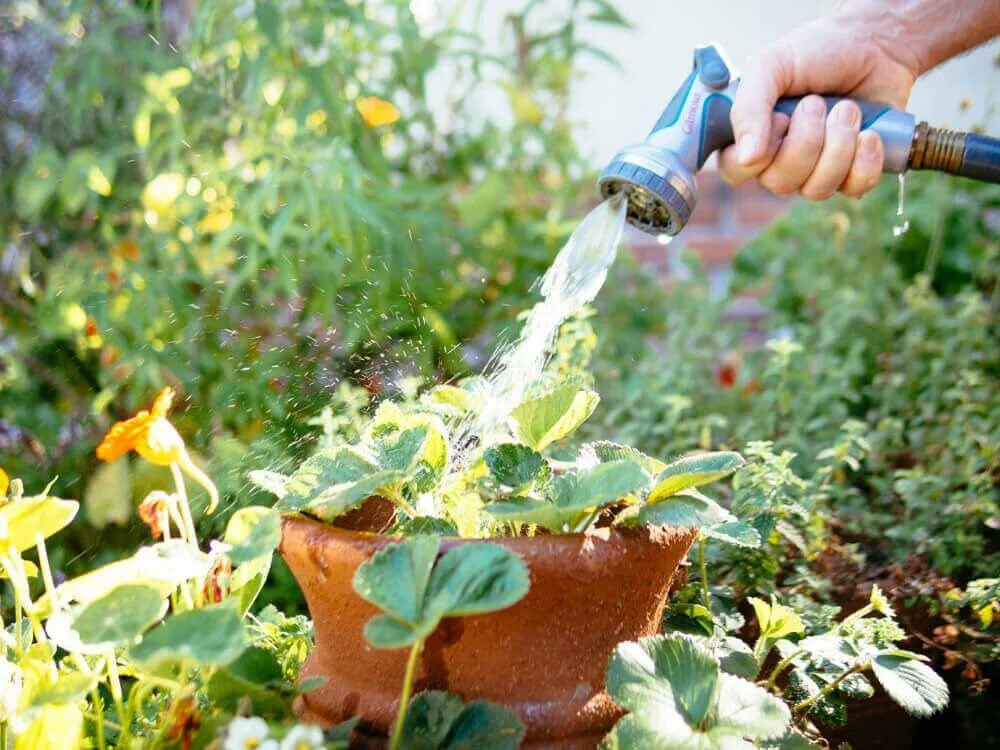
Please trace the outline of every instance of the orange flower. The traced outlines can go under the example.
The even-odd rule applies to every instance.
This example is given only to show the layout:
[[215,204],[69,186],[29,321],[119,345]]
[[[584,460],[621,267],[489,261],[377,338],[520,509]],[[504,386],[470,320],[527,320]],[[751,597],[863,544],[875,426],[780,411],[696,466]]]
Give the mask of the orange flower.
[[400,112],[392,103],[374,96],[360,97],[356,103],[357,108],[367,126],[373,128],[393,123],[400,119]]
[[112,462],[133,449],[152,463],[163,466],[168,466],[172,463],[179,462],[186,451],[182,438],[166,417],[174,396],[174,390],[167,386],[158,395],[150,411],[141,410],[134,417],[114,424],[97,449],[97,457],[105,461]]
[[186,449],[183,439],[167,417],[174,395],[174,389],[166,387],[159,393],[150,411],[142,410],[130,419],[115,423],[106,435],[96,451],[98,458],[108,462],[114,461],[132,450],[155,465],[177,467],[205,488],[210,498],[208,513],[213,512],[218,502],[218,492],[213,482],[191,459]]

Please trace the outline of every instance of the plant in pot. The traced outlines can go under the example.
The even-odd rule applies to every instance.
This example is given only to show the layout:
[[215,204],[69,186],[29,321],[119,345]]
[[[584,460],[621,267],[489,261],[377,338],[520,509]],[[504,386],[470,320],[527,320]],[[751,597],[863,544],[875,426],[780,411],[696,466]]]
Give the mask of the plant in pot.
[[603,689],[607,661],[618,643],[659,633],[665,601],[679,567],[695,539],[709,535],[737,544],[757,544],[757,534],[697,489],[731,473],[744,463],[736,452],[701,453],[666,463],[628,447],[607,442],[588,443],[570,451],[565,440],[594,412],[598,395],[574,381],[538,385],[510,412],[505,427],[488,440],[463,439],[486,391],[475,378],[462,386],[434,386],[413,404],[382,403],[356,443],[326,445],[289,475],[254,471],[252,480],[276,494],[284,519],[280,549],[302,588],[315,624],[316,647],[301,671],[304,678],[325,678],[323,685],[304,694],[298,707],[306,719],[330,724],[358,715],[363,731],[390,736],[395,747],[415,712],[426,719],[431,695],[440,709],[443,693],[425,692],[407,709],[412,691],[450,691],[466,699],[504,704],[514,715],[496,712],[509,740],[543,745],[593,747],[623,713]]

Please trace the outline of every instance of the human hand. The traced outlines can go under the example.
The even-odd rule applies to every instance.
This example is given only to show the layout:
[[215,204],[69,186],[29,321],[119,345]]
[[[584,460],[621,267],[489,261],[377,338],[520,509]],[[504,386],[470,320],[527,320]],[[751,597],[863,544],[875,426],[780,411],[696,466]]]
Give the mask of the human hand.
[[756,177],[762,186],[781,196],[798,192],[809,200],[824,200],[838,191],[858,198],[875,186],[882,172],[884,153],[880,139],[873,131],[860,132],[861,112],[851,100],[837,103],[828,114],[823,98],[814,95],[803,98],[790,117],[772,111],[778,97],[808,94],[837,94],[883,103],[903,110],[921,67],[902,41],[889,42],[891,36],[864,17],[835,16],[822,18],[787,35],[761,53],[747,66],[736,94],[731,114],[735,143],[719,154],[719,170],[726,181],[736,185]]

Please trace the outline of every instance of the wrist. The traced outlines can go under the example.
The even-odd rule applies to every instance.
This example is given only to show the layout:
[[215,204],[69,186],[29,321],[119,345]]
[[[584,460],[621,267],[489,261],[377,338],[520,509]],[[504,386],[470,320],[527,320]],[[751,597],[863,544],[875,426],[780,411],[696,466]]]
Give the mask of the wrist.
[[920,0],[916,3],[905,0],[850,0],[838,8],[834,15],[836,22],[856,40],[866,41],[880,53],[906,69],[915,79],[936,64],[930,62],[932,54],[929,48],[930,36],[924,28],[927,21],[925,13],[914,14],[914,6],[926,4]]

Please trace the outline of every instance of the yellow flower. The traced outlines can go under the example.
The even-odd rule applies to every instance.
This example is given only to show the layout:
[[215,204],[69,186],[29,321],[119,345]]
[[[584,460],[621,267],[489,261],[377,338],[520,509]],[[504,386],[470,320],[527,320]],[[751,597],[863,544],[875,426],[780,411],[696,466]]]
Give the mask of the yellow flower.
[[9,478],[6,472],[0,467],[0,502],[3,502],[7,496],[9,485]]
[[185,178],[179,173],[165,173],[157,176],[149,183],[145,187],[142,194],[142,202],[145,209],[151,212],[158,218],[172,218],[174,214],[174,204],[183,192],[185,187]]
[[400,117],[400,112],[392,103],[374,96],[360,97],[356,103],[357,108],[367,126],[373,128],[378,127],[396,122]]
[[133,450],[151,463],[162,466],[176,465],[208,491],[210,497],[209,514],[214,510],[218,502],[218,492],[211,480],[195,465],[188,454],[182,437],[167,418],[175,393],[172,387],[165,387],[160,393],[149,411],[141,410],[132,418],[115,423],[103,439],[96,452],[99,459],[111,462]]

